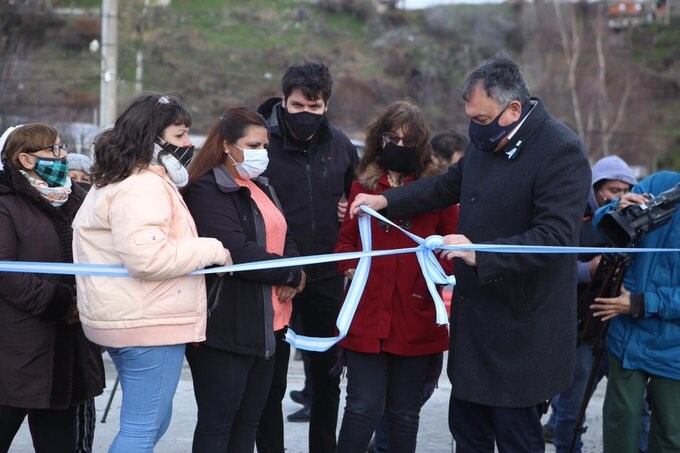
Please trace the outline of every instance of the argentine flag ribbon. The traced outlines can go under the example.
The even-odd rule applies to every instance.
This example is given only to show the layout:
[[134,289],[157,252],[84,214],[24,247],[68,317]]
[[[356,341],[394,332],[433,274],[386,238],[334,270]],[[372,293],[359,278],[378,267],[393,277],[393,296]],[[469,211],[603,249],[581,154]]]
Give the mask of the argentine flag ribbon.
[[[301,336],[289,328],[285,340],[297,348],[312,351],[326,351],[347,335],[368,278],[372,257],[416,253],[416,255],[435,306],[436,316],[434,321],[439,325],[448,325],[448,320],[444,304],[435,285],[455,284],[455,277],[446,275],[435,255],[435,250],[469,250],[481,253],[584,254],[607,254],[618,253],[627,254],[650,253],[680,253],[680,249],[601,247],[576,247],[490,244],[445,245],[443,237],[434,235],[424,239],[407,231],[373,210],[365,206],[360,206],[365,215],[361,215],[358,220],[362,251],[286,258],[202,269],[191,273],[193,275],[220,273],[235,273],[245,271],[308,265],[358,259],[359,263],[336,322],[339,334],[335,337],[321,338]],[[121,264],[102,264],[8,261],[0,261],[0,272],[8,272],[65,275],[86,275],[96,277],[131,277],[126,268]],[[371,216],[394,227],[408,236],[416,243],[415,247],[388,250],[372,250],[371,235]]]
[[[416,255],[435,306],[436,316],[435,322],[439,325],[448,325],[448,317],[444,303],[435,285],[442,285],[455,284],[455,277],[447,275],[433,252],[443,247],[443,238],[439,236],[431,236],[425,239],[413,234],[399,226],[377,212],[365,206],[361,206],[362,211],[370,215],[361,215],[358,219],[359,229],[363,252],[371,251],[371,216],[400,230],[419,245],[415,250]],[[344,338],[347,334],[361,298],[369,275],[371,260],[371,256],[367,255],[360,258],[338,317],[336,323],[339,334],[334,337],[310,337],[299,335],[289,328],[286,334],[285,340],[297,349],[320,352],[325,351]]]

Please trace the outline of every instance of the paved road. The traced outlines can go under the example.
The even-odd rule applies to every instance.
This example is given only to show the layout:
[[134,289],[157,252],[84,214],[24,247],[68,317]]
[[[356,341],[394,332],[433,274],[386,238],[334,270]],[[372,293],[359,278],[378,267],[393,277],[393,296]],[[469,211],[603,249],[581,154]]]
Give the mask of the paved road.
[[[447,423],[448,401],[451,387],[446,376],[442,373],[438,388],[422,410],[417,449],[417,453],[450,453],[452,449],[452,442]],[[195,421],[196,409],[190,374],[186,365],[174,401],[174,410],[172,422],[167,432],[157,446],[156,453],[182,453],[191,451],[191,443]],[[605,387],[601,384],[597,391],[589,408],[588,419],[589,428],[584,437],[584,452],[601,452],[601,411]],[[106,452],[118,429],[118,419],[120,407],[120,393],[116,394],[107,424],[97,423],[95,435],[95,452]],[[303,453],[307,451],[307,436],[308,424],[285,422],[287,453]],[[9,452],[13,453],[21,453],[33,451],[27,425],[24,423]],[[115,371],[110,361],[106,360],[108,390],[96,400],[98,419],[100,420],[115,377]],[[289,375],[289,389],[300,389],[304,382],[302,362],[291,360]],[[284,414],[290,414],[301,407],[286,397],[284,404]],[[344,404],[344,381],[341,399],[341,409]],[[548,445],[547,452],[554,452],[552,446]],[[339,415],[338,429],[342,415],[342,408]]]

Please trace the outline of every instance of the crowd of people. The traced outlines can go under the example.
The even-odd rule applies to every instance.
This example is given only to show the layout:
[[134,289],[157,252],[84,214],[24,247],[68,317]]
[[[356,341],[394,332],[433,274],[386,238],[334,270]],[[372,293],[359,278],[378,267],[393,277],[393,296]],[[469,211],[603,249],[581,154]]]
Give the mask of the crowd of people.
[[[110,453],[152,452],[171,422],[173,400],[185,358],[190,366],[197,407],[193,452],[285,452],[282,401],[286,393],[290,348],[284,337],[294,319],[305,336],[332,337],[347,285],[354,277],[358,261],[190,276],[202,268],[302,256],[362,250],[357,217],[363,204],[379,211],[399,226],[419,236],[442,235],[445,245],[486,244],[557,246],[606,246],[597,226],[606,213],[641,204],[680,183],[680,172],[661,172],[639,182],[629,166],[617,156],[607,156],[590,168],[583,144],[573,131],[551,116],[543,100],[532,97],[517,64],[501,54],[472,69],[462,87],[470,139],[452,131],[432,136],[423,111],[411,99],[392,102],[368,125],[361,157],[348,137],[327,119],[334,81],[326,64],[310,61],[288,67],[281,80],[281,97],[267,100],[256,110],[232,107],[216,118],[199,152],[190,141],[191,113],[179,94],[142,94],[94,141],[94,159],[67,151],[54,127],[37,122],[8,129],[0,139],[0,260],[124,265],[129,277],[0,273],[0,452],[7,451],[26,416],[36,452],[91,452],[95,434],[94,397],[104,392],[103,352],[110,356],[122,385],[120,428],[109,449]],[[421,409],[434,390],[448,350],[447,372],[452,385],[448,419],[457,452],[542,452],[550,440],[558,452],[581,451],[579,409],[593,395],[586,382],[594,366],[597,379],[608,376],[604,413],[604,452],[680,452],[680,252],[633,256],[620,296],[586,300],[590,315],[609,323],[606,362],[594,359],[594,339],[577,336],[584,296],[602,261],[601,255],[488,253],[444,249],[437,257],[442,267],[457,278],[449,328],[435,323],[435,307],[414,253],[373,258],[365,287],[347,336],[326,352],[304,351],[307,388],[296,395],[309,419],[308,451],[315,453],[415,452]],[[669,222],[642,237],[641,247],[680,248],[680,209]],[[389,224],[370,219],[373,249],[412,247],[414,242]],[[346,367],[347,397],[338,434],[341,372]],[[551,406],[552,415],[543,427],[540,419]]]

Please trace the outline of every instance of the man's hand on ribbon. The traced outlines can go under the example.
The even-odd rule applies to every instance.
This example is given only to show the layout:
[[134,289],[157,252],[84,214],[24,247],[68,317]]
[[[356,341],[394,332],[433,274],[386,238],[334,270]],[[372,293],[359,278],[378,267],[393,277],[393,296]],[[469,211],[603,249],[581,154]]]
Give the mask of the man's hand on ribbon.
[[388,203],[387,199],[382,195],[371,195],[362,193],[357,195],[354,200],[350,208],[350,217],[352,219],[360,213],[360,206],[364,205],[376,211],[379,211],[387,207]]
[[[462,259],[470,266],[476,266],[476,251],[458,250],[441,250],[440,255],[443,259],[451,260],[457,257]],[[468,245],[473,243],[465,236],[457,234],[443,236],[444,245]]]
[[352,268],[353,269],[348,269],[344,272],[344,276],[349,280],[353,280],[352,279],[354,276],[356,269]]

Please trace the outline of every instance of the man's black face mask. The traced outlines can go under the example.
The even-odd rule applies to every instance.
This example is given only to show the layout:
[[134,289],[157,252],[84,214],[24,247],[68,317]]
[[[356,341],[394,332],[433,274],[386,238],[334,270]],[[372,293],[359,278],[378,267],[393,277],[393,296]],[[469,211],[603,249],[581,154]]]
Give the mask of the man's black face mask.
[[326,114],[316,114],[309,112],[290,113],[284,109],[284,118],[288,129],[295,139],[306,141],[310,139],[318,130],[322,124]]
[[530,110],[530,104],[526,103],[522,108],[520,116],[516,121],[502,127],[499,123],[500,118],[510,105],[505,107],[493,121],[485,125],[480,124],[470,119],[469,130],[469,137],[474,146],[481,151],[488,152],[493,152],[498,146],[501,141],[519,124]]

